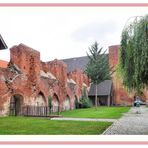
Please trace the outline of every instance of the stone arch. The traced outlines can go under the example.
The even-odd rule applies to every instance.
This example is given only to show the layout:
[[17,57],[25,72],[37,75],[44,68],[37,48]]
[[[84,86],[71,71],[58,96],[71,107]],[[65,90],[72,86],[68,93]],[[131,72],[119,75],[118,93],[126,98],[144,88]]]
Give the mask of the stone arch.
[[22,95],[20,94],[15,94],[11,96],[10,101],[10,115],[18,116],[23,114],[23,107],[24,99]]
[[59,112],[60,107],[60,103],[58,95],[55,93],[54,93],[52,97],[52,111],[55,112]]
[[70,98],[69,95],[66,95],[66,97],[63,103],[63,109],[66,110],[70,110],[71,108],[70,102]]
[[46,106],[46,102],[47,104],[46,100],[45,95],[40,91],[35,99],[35,105],[38,106]]

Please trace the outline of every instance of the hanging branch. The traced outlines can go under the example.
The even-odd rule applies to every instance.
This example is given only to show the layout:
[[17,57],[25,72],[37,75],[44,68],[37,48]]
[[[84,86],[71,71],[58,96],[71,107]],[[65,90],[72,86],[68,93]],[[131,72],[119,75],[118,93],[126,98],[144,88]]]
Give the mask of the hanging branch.
[[122,76],[124,85],[130,90],[135,89],[139,92],[146,86],[148,86],[148,15],[144,16],[146,17],[140,17],[139,21],[137,16],[134,21],[129,25],[124,27],[121,38],[121,45],[119,63],[119,67],[120,75]]

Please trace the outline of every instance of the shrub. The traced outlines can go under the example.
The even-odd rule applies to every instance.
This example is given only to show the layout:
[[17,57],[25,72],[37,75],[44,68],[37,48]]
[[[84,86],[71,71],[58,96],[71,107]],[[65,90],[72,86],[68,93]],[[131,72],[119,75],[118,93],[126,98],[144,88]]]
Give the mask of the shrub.
[[92,102],[87,98],[81,98],[79,103],[79,107],[82,108],[88,108],[92,107]]

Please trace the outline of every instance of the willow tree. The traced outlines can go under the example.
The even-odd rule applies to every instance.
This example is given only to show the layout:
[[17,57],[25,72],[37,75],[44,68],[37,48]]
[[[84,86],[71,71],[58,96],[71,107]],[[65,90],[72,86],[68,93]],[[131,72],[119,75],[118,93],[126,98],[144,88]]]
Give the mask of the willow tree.
[[97,42],[95,42],[89,49],[90,54],[87,53],[88,59],[89,57],[89,61],[88,64],[86,66],[85,72],[91,80],[92,83],[95,84],[95,105],[97,108],[97,102],[100,102],[98,101],[97,86],[98,84],[105,80],[110,79],[110,70],[108,60],[106,53],[106,52],[105,50],[102,54],[102,49],[104,48],[99,48]]
[[120,61],[119,67],[120,69],[120,73],[123,79],[123,84],[130,90],[132,90],[133,89],[138,91],[139,92],[146,86],[148,85],[148,15],[142,17],[141,16],[139,20],[137,16],[136,18],[131,24],[124,28],[122,33],[121,40],[120,57],[119,61]]

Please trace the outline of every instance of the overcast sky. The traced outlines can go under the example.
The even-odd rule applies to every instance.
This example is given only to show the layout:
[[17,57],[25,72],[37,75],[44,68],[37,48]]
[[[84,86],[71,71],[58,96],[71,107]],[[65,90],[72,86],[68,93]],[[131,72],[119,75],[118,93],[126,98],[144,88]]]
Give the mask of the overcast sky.
[[[1,20],[0,27],[0,32],[9,48],[13,46],[18,44],[23,43],[41,52],[41,60],[46,61],[52,60],[56,58],[59,59],[75,57],[81,56],[85,56],[89,46],[90,46],[96,41],[101,45],[99,46],[106,48],[111,45],[120,44],[120,38],[122,30],[126,22],[130,17],[148,14],[148,8],[141,7],[137,8],[113,7],[111,8],[107,7],[81,8],[69,8],[48,7],[44,8],[0,8],[0,16]],[[4,51],[0,51],[0,59],[9,61],[9,51],[8,49]]]

